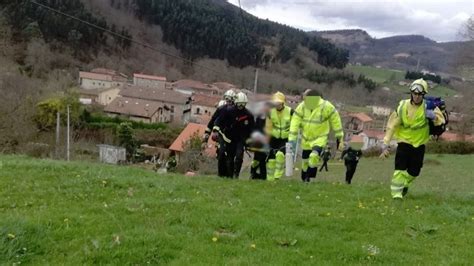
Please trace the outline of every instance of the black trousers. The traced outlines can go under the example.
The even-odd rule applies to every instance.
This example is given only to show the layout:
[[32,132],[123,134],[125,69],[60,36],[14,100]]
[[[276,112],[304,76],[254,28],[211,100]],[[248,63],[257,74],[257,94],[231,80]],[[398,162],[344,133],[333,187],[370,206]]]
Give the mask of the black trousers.
[[219,135],[218,140],[219,148],[217,149],[218,167],[218,176],[223,177],[227,177],[227,154],[225,150],[225,142],[222,137],[222,136]]
[[323,160],[323,163],[319,171],[321,172],[324,167],[327,173],[328,170],[328,164],[327,166],[328,160]]
[[266,163],[267,161],[267,154],[262,152],[254,152],[254,160],[258,162],[258,165],[254,167],[251,167],[251,179],[258,179],[265,180],[267,175]]
[[425,145],[422,145],[416,148],[409,144],[405,143],[398,143],[395,159],[395,170],[402,170],[402,171],[406,170],[410,175],[416,177],[420,174],[423,163],[425,151]]
[[244,140],[232,140],[232,142],[228,143],[224,141],[222,146],[220,146],[220,152],[218,162],[219,176],[223,177],[234,178],[238,178],[241,170],[243,160],[244,148]]
[[275,156],[277,151],[281,151],[286,154],[286,144],[288,141],[288,139],[280,139],[272,137],[271,136],[270,142],[269,144],[271,149],[269,154],[268,159],[275,159]]
[[351,184],[352,179],[357,167],[358,161],[346,160],[345,159],[346,173],[346,177],[345,175],[346,183]]
[[[311,177],[312,178],[316,178],[318,168],[317,166],[313,168],[312,168],[308,166],[307,171],[303,171],[303,169],[302,168],[301,174],[301,178],[303,182],[310,182]],[[303,150],[302,153],[302,158],[303,160],[307,160],[313,150]],[[315,147],[314,149],[320,156],[322,152],[322,148],[320,147]]]

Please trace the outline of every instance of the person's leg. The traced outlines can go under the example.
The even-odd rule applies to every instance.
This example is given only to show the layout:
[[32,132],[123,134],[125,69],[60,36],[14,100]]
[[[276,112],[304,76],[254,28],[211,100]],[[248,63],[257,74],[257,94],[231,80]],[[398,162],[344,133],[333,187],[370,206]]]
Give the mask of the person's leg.
[[316,178],[318,168],[318,164],[320,159],[320,156],[322,149],[321,147],[314,147],[309,155],[308,162],[308,177],[311,178]]
[[391,194],[394,199],[403,199],[403,190],[408,179],[409,179],[409,175],[407,171],[410,158],[410,145],[405,143],[399,143],[397,149],[395,157],[395,170],[392,178],[391,187]]
[[270,152],[268,158],[267,165],[266,163],[267,169],[267,180],[271,181],[275,179],[276,158],[276,156],[277,144],[275,138],[272,137],[270,140],[270,145],[269,143],[270,148]]
[[309,156],[312,151],[310,150],[303,150],[302,153],[302,165],[301,174],[301,178],[303,182],[309,182],[310,180],[307,173],[308,169],[308,162]]
[[251,167],[250,174],[251,179],[259,179],[259,175],[258,171],[260,167],[260,161],[258,160],[258,156],[256,151],[254,154],[254,157],[251,163]]
[[274,178],[276,179],[280,179],[283,175],[283,174],[285,167],[285,155],[282,151],[278,151],[275,156],[275,162],[276,160],[275,169],[275,174]]
[[217,154],[218,160],[218,176],[222,177],[226,177],[227,175],[227,154],[226,152],[227,146],[220,136],[219,139],[219,143],[218,156]]
[[353,176],[355,172],[357,166],[357,162],[353,161],[349,161],[348,163],[346,177],[346,182],[349,184],[351,184]]
[[259,179],[265,180],[267,177],[266,161],[267,155],[266,153],[258,153],[259,155],[259,160],[260,170]]
[[239,178],[240,173],[243,161],[244,151],[244,140],[242,140],[236,143],[235,157],[234,168],[233,178]]
[[420,173],[423,166],[424,155],[425,151],[425,145],[416,148],[412,147],[410,147],[410,157],[409,155],[410,160],[408,162],[407,175],[402,193],[403,197],[404,196],[408,193],[408,190],[413,181],[418,177]]
[[236,154],[236,144],[234,141],[226,145],[226,168],[227,166],[226,173],[226,177],[231,178],[233,178],[234,170],[234,162]]

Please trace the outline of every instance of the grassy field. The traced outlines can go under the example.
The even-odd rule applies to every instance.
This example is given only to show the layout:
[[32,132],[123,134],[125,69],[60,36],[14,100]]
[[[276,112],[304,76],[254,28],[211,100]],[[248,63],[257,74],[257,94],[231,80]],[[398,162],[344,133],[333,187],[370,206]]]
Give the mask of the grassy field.
[[131,167],[119,167],[77,162],[70,163],[0,155],[0,264],[66,265],[103,264],[126,265],[168,264],[175,265],[205,264],[234,265],[302,265],[381,264],[468,265],[474,263],[474,165],[474,156],[432,155],[427,157],[422,175],[411,190],[409,195],[403,202],[393,202],[389,195],[389,182],[394,160],[362,159],[352,186],[343,185],[343,165],[337,161],[329,164],[330,172],[324,172],[316,182],[304,185],[296,177],[275,182],[260,182],[245,180],[225,180],[214,177],[185,177],[176,175],[160,176],[155,173]]
[[[372,67],[373,66],[359,66],[351,65],[346,67],[350,71],[357,74],[362,74],[376,82],[391,89],[403,92],[407,92],[407,87],[398,85],[398,81],[403,80],[405,76],[405,72],[398,70],[389,69]],[[449,97],[453,96],[457,94],[457,92],[446,86],[440,85],[430,90],[430,95],[437,96],[445,97]]]
[[396,81],[403,80],[405,76],[405,72],[399,70],[395,70],[382,68],[378,68],[370,66],[361,66],[351,65],[346,67],[348,68],[347,69],[357,74],[362,74],[368,78],[369,78],[378,83],[384,83],[390,81],[391,78],[393,80],[391,81]]

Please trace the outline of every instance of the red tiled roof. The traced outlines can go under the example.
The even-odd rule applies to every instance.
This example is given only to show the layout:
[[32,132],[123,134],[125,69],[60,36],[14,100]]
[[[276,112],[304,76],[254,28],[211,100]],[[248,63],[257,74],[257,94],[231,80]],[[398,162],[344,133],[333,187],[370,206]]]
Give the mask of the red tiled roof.
[[348,116],[353,117],[363,122],[370,122],[374,120],[371,117],[364,113],[349,113]]
[[200,81],[191,80],[187,79],[181,79],[183,80],[179,80],[173,83],[172,82],[172,86],[179,89],[180,88],[187,88],[194,89],[192,88],[199,89],[210,89],[208,86]]
[[217,96],[206,95],[200,94],[196,94],[194,95],[193,96],[193,104],[196,105],[204,106],[209,107],[216,107],[216,106],[221,99],[221,97]]
[[158,102],[133,98],[123,97],[118,97],[113,100],[110,104],[105,107],[104,111],[106,112],[119,114],[126,115],[130,115],[140,117],[149,118],[153,116],[159,109],[165,105]]
[[133,73],[134,78],[148,79],[151,80],[165,81],[167,80],[166,77],[158,76],[148,75],[135,73],[134,75]]
[[[169,148],[169,150],[177,152],[182,152],[184,151],[184,147],[187,141],[188,141],[194,136],[201,138],[204,134],[207,126],[205,125],[198,124],[194,123],[189,123],[185,128],[175,140]],[[205,153],[210,156],[215,155],[215,148],[211,147],[206,149]],[[212,146],[216,144],[210,139],[209,138],[208,145],[208,146]]]
[[216,82],[212,84],[217,87],[219,89],[223,91],[225,91],[231,89],[237,89],[237,86],[233,84],[226,82]]
[[191,96],[175,91],[166,89],[162,89],[150,88],[133,85],[127,84],[121,91],[119,94],[125,97],[136,98],[140,99],[158,101],[171,103],[182,104],[186,104],[189,100]]

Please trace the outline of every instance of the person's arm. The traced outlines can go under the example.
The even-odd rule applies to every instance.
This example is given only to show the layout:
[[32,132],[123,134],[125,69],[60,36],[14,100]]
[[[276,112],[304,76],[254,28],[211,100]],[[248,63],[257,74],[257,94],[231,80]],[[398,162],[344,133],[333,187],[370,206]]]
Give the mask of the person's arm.
[[346,149],[342,151],[341,155],[340,160],[342,160],[346,154],[348,150],[349,149]]
[[446,123],[445,118],[441,110],[437,107],[432,111],[434,111],[435,119],[433,121],[434,125],[437,126],[441,125],[445,123]]
[[[344,134],[342,126],[342,122],[339,114],[335,107],[331,104],[330,103],[330,108],[328,108],[329,114],[328,112],[329,117],[329,121],[332,129],[334,132],[336,139],[339,140],[339,146],[344,143]],[[338,149],[341,147],[337,147]]]
[[304,109],[304,105],[302,102],[297,108],[294,113],[291,119],[289,137],[289,141],[292,142],[296,142],[296,141],[298,137],[298,132],[300,128],[301,122],[303,118],[304,112],[303,114]]
[[272,122],[270,116],[267,116],[265,120],[265,134],[267,135],[271,135],[272,129],[272,125],[273,127]]
[[385,136],[383,140],[383,143],[388,146],[390,145],[390,140],[391,142],[394,133],[396,129],[401,123],[401,121],[396,110],[390,116],[387,123]]
[[208,123],[206,130],[206,133],[210,133],[212,130],[215,124],[216,119],[218,118],[219,114],[223,109],[223,107],[218,107],[214,113],[213,114],[209,122]]
[[216,119],[213,129],[214,132],[218,132],[228,144],[229,142],[230,144],[231,140],[227,138],[223,131],[224,129],[227,125],[228,122],[232,120],[230,116],[230,112],[232,111],[227,108],[220,110],[220,113]]

